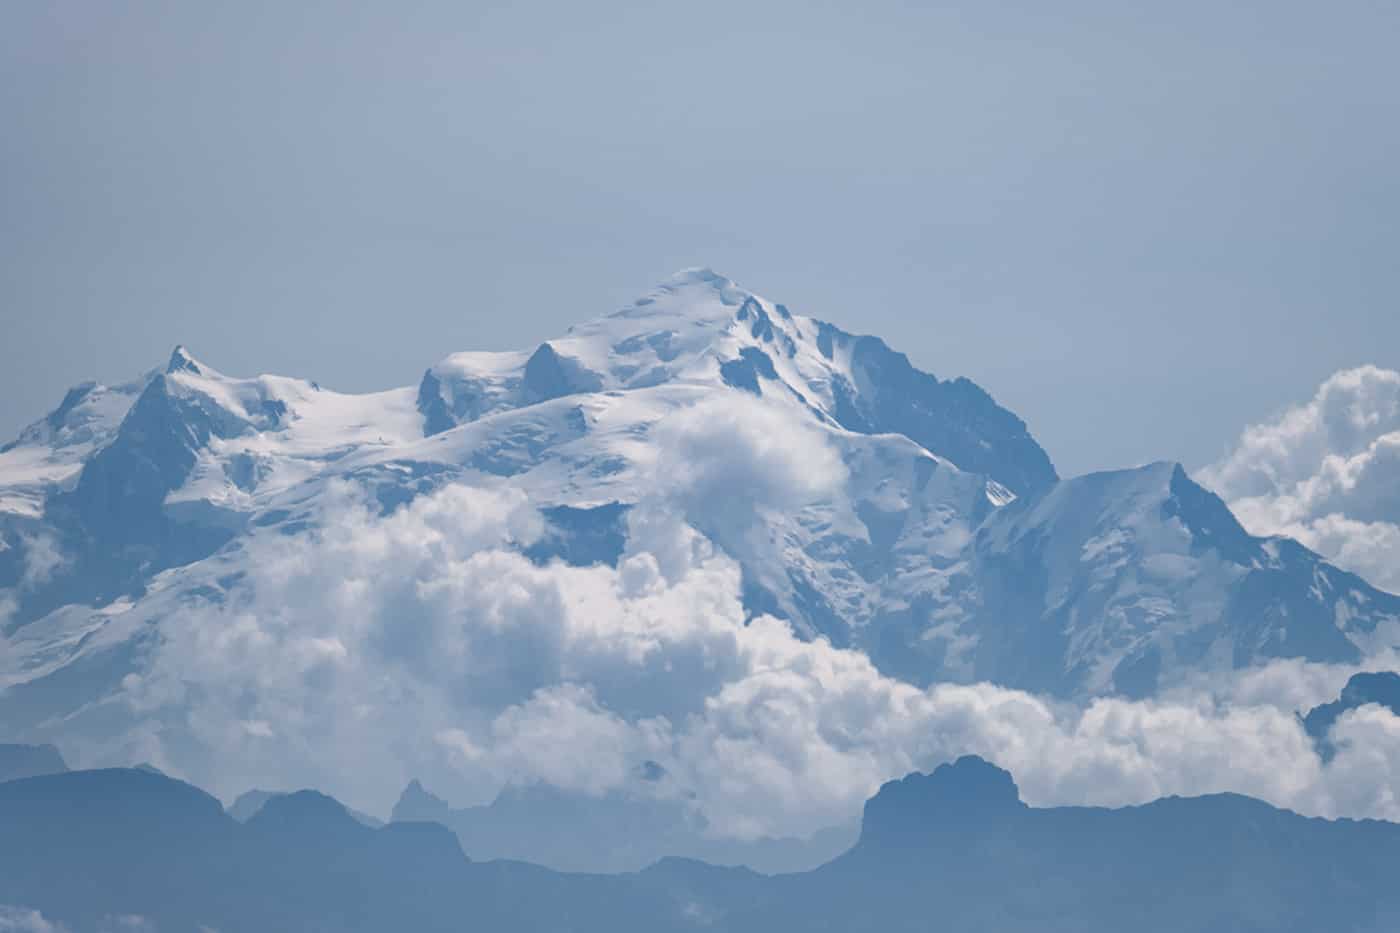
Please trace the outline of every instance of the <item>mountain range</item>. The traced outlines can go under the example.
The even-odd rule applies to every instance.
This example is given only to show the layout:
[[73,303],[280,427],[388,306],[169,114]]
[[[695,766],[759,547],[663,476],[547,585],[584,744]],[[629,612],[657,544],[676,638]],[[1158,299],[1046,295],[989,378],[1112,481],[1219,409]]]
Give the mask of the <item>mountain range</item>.
[[619,312],[589,322],[526,353],[455,353],[429,368],[417,388],[348,396],[291,377],[225,377],[178,347],[164,367],[120,386],[80,385],[0,452],[0,582],[7,601],[6,634],[46,631],[7,657],[0,685],[34,684],[120,640],[92,637],[143,611],[153,591],[209,585],[197,572],[200,562],[263,528],[295,535],[308,505],[336,478],[360,483],[388,510],[444,483],[508,481],[548,515],[557,537],[538,552],[573,562],[615,561],[624,545],[626,510],[658,490],[645,468],[659,457],[656,427],[672,412],[727,393],[823,432],[841,453],[843,482],[791,514],[764,514],[765,535],[749,535],[744,489],[724,489],[688,513],[689,520],[742,564],[749,609],[787,617],[800,633],[862,647],[884,668],[916,682],[982,679],[1070,696],[1115,691],[1149,693],[1185,669],[1244,666],[1265,657],[1349,660],[1393,640],[1400,602],[1285,539],[1251,538],[1218,499],[1170,463],[1062,480],[1023,422],[967,379],[938,380],[883,343],[792,313],[707,270],[690,270]]
[[[353,543],[364,528],[331,523],[351,502],[380,527],[454,489],[494,495],[451,504],[446,520],[470,526],[504,501],[513,509],[480,550],[507,551],[539,568],[608,568],[616,586],[639,601],[675,582],[674,565],[709,566],[709,553],[733,567],[745,621],[775,619],[799,640],[857,652],[886,677],[912,685],[987,682],[1081,705],[1097,697],[1152,698],[1192,678],[1287,658],[1354,664],[1400,643],[1400,600],[1287,538],[1249,535],[1223,501],[1172,462],[1062,479],[1024,422],[970,380],[928,375],[882,341],[800,315],[703,268],[676,275],[634,302],[524,352],[457,352],[428,367],[418,385],[354,396],[286,376],[228,377],[178,346],[165,364],[121,385],[82,384],[0,451],[0,740],[57,744],[89,765],[151,760],[176,774],[197,757],[233,783],[242,757],[211,744],[217,739],[243,748],[300,717],[299,728],[331,734],[411,689],[489,697],[492,710],[517,710],[549,694],[545,666],[566,688],[583,680],[578,664],[619,665],[586,645],[582,662],[549,639],[558,610],[531,593],[492,596],[463,617],[497,653],[469,671],[430,638],[414,613],[465,577],[475,544],[456,552],[414,539],[441,574],[404,573],[377,629],[355,631],[391,664],[363,672],[364,706],[317,722],[274,679],[296,675],[314,692],[328,687],[327,663],[355,666],[355,646],[330,629],[304,637],[293,652],[270,647],[259,621],[284,612],[352,613],[355,600],[319,606],[316,580],[294,578],[323,546]],[[607,796],[620,786],[655,810],[646,825],[671,851],[779,868],[814,865],[854,831],[839,824],[826,843],[748,832],[748,848],[723,849],[694,813],[680,776],[639,779],[640,751],[612,784],[566,800],[581,851],[594,826],[612,825]],[[656,622],[643,621],[618,649],[630,666],[608,687],[585,686],[579,704],[603,706],[640,730],[691,720],[713,701],[684,694],[733,664],[709,645],[678,659],[655,660]],[[492,804],[440,813],[489,839],[494,813],[558,804],[552,779],[512,760]],[[227,689],[164,657],[191,642],[213,670],[246,661],[247,678]],[[471,764],[484,760],[477,742],[446,720],[431,723],[431,741]],[[555,842],[516,848],[493,844],[489,852],[543,860]],[[523,606],[540,615],[522,635],[499,620]],[[588,629],[596,595],[579,588],[576,626]],[[663,852],[644,846],[608,869],[636,868]],[[367,537],[360,574],[380,559]],[[209,721],[208,706],[230,711],[230,722]],[[587,867],[564,855],[555,867]]]
[[0,850],[0,920],[28,920],[27,929],[102,930],[420,930],[726,931],[1109,930],[1377,931],[1395,928],[1400,906],[1389,868],[1400,855],[1400,826],[1383,822],[1309,819],[1236,795],[1165,799],[1132,809],[1031,808],[1022,803],[1010,774],[978,758],[967,758],[887,784],[867,803],[859,839],[845,853],[810,872],[770,875],[667,858],[639,872],[611,875],[564,874],[513,861],[469,861],[449,832],[435,823],[399,822],[377,829],[365,826],[333,799],[310,790],[272,798],[243,824],[226,814],[216,800],[192,786],[149,771],[118,769],[61,773],[0,783],[0,819],[8,842]]

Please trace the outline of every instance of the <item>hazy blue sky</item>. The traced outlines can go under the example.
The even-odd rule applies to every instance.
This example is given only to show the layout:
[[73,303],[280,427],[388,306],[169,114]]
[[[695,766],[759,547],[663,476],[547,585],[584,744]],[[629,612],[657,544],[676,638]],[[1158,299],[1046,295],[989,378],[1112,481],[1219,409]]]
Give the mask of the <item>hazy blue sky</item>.
[[286,372],[350,391],[416,382],[425,366],[454,349],[530,346],[577,320],[613,309],[677,268],[705,263],[797,311],[881,335],[939,376],[967,374],[1025,417],[1065,474],[1168,457],[1196,466],[1221,452],[1243,424],[1308,394],[1333,369],[1363,362],[1400,365],[1400,119],[1400,4],[1388,2],[744,3],[123,3],[4,0],[0,23],[0,437],[53,408],[69,383],[126,378],[161,361],[177,341],[227,373]]

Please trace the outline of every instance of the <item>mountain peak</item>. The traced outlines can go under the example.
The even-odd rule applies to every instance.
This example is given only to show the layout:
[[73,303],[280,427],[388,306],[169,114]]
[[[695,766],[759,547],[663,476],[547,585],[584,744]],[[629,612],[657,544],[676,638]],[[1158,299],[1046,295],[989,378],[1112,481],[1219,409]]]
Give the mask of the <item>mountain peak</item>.
[[173,350],[165,370],[166,374],[173,374],[179,372],[187,372],[197,375],[204,375],[205,369],[187,350],[184,345],[178,344]]
[[666,286],[699,285],[709,285],[717,287],[734,286],[733,280],[716,272],[708,266],[695,266],[682,269],[669,276],[662,284]]
[[[653,289],[621,312],[622,316],[633,316],[644,310],[659,310],[656,306],[661,305],[668,314],[684,317],[693,315],[708,320],[714,318],[714,299],[718,297],[718,304],[728,308],[738,307],[748,300],[756,297],[753,293],[741,287],[731,279],[704,265],[680,270],[663,280]],[[678,303],[676,295],[682,297]]]
[[940,765],[930,774],[915,772],[902,779],[888,782],[866,803],[860,844],[893,844],[902,846],[924,844],[941,833],[965,828],[981,828],[1005,815],[1024,809],[1017,787],[1010,773],[977,756],[964,756],[951,763]]
[[260,829],[297,833],[355,833],[364,829],[344,805],[332,797],[313,790],[303,790],[295,792],[271,795],[257,813],[249,820],[249,824]]
[[415,778],[408,785],[402,793],[391,814],[391,822],[440,821],[449,815],[450,807],[446,801],[425,789],[419,780]]

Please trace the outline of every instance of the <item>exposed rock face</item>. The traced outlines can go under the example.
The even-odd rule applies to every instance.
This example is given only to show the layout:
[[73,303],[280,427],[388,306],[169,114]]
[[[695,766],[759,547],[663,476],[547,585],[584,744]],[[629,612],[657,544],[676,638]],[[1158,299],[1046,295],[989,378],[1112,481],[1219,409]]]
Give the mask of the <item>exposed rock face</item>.
[[1304,728],[1317,745],[1325,760],[1331,760],[1336,750],[1330,736],[1331,729],[1343,714],[1369,704],[1375,704],[1400,717],[1400,672],[1364,672],[1353,675],[1346,684],[1337,700],[1316,707],[1309,711],[1303,719]]

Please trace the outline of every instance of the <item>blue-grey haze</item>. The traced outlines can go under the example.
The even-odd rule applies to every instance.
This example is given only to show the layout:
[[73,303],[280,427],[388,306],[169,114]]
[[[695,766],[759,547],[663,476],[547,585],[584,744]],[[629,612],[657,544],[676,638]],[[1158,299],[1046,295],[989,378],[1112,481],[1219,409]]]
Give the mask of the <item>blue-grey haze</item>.
[[118,380],[160,363],[177,340],[226,372],[281,371],[353,391],[415,382],[428,364],[453,349],[528,346],[630,298],[676,268],[704,263],[801,312],[881,335],[938,376],[969,375],[1027,420],[1064,474],[1171,457],[1195,465],[1216,457],[1243,424],[1309,392],[1330,371],[1365,362],[1400,364],[1395,253],[1400,202],[1400,123],[1393,118],[1400,77],[1400,8],[1389,2],[980,3],[219,3],[10,0],[0,7],[0,434],[8,438],[82,379]]

